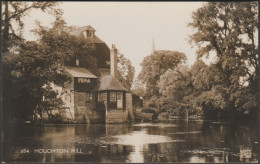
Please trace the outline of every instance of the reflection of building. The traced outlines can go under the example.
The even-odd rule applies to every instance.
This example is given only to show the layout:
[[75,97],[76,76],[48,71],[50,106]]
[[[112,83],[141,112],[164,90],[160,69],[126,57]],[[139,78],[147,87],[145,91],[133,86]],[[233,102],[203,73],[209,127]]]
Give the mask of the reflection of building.
[[67,66],[66,71],[67,75],[71,78],[71,82],[66,82],[63,87],[63,93],[62,98],[65,103],[65,107],[70,109],[69,110],[72,114],[72,120],[74,120],[78,123],[105,122],[121,122],[126,121],[129,111],[132,111],[132,95],[129,88],[126,84],[123,78],[117,70],[117,53],[118,51],[113,44],[110,51],[106,44],[95,35],[95,29],[89,25],[81,28],[76,29],[71,33],[74,35],[83,37],[87,43],[88,49],[87,55],[79,55],[70,61],[65,62]]

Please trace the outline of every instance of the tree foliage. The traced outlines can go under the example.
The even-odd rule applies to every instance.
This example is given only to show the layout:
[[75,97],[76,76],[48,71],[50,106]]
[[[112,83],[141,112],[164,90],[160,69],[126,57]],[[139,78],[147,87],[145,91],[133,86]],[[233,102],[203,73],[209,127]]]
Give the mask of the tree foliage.
[[143,82],[138,78],[136,78],[133,83],[132,89],[132,93],[142,97],[146,96],[144,95],[145,91],[145,86]]
[[189,67],[185,65],[179,64],[174,70],[170,69],[168,69],[165,73],[160,76],[160,80],[158,84],[160,94],[162,95],[160,100],[159,98],[160,109],[161,107],[163,111],[170,111],[173,113],[182,113],[186,112],[186,110],[190,108],[189,106],[191,105],[189,96],[193,93],[193,88],[191,78],[191,72]]
[[[2,50],[1,49],[2,57],[2,93],[3,99],[2,104],[4,117],[4,121],[10,121],[9,118],[17,118],[26,119],[32,112],[31,108],[38,104],[44,91],[45,90],[38,86],[46,82],[46,80],[51,78],[57,70],[51,63],[54,63],[48,55],[44,56],[46,50],[46,46],[40,46],[35,42],[26,42],[23,36],[24,18],[34,9],[43,11],[53,15],[56,17],[60,17],[62,10],[58,9],[59,3],[57,2],[18,2],[4,1],[1,3],[2,7],[2,15],[1,34],[2,40],[1,44]],[[49,73],[50,77],[45,75]],[[62,74],[58,73],[58,77]]]
[[[166,111],[173,113],[182,114],[187,110],[205,111],[207,113],[214,110],[223,113],[229,113],[229,118],[238,116],[242,113],[249,113],[253,116],[256,115],[257,103],[257,88],[259,64],[257,34],[258,25],[257,2],[209,2],[193,13],[192,17],[193,21],[189,25],[194,29],[194,33],[190,37],[190,42],[194,43],[198,46],[197,57],[197,61],[193,64],[191,68],[186,68],[178,62],[176,63],[171,60],[161,60],[161,58],[153,55],[146,57],[142,64],[143,70],[139,76],[146,85],[147,93],[150,94],[150,106],[158,108],[161,112]],[[215,56],[215,60],[208,65],[203,62],[203,57]],[[161,65],[163,62],[163,68]],[[156,95],[156,97],[151,96]]]
[[39,23],[37,29],[34,30],[35,34],[39,37],[38,41],[26,41],[20,44],[19,47],[14,48],[3,54],[2,59],[4,73],[3,76],[3,108],[9,111],[8,113],[16,115],[16,118],[23,119],[27,119],[26,117],[31,115],[37,106],[41,106],[47,102],[42,102],[42,97],[49,95],[55,92],[50,90],[48,86],[52,84],[60,85],[69,80],[64,73],[64,64],[66,60],[69,60],[77,54],[79,46],[81,48],[85,46],[85,43],[82,38],[74,36],[69,34],[69,29],[63,19],[57,19],[53,24],[52,28],[43,27]]
[[[256,108],[257,85],[258,77],[257,77],[259,66],[258,59],[257,32],[258,27],[257,2],[209,2],[192,14],[193,21],[189,25],[196,31],[191,36],[191,42],[194,42],[199,47],[198,54],[198,58],[199,58],[213,54],[216,56],[216,62],[211,65],[211,69],[214,70],[215,75],[214,78],[214,86],[212,90],[214,89],[214,93],[220,96],[223,101],[224,106],[223,108],[232,110],[239,109],[243,109],[243,110]],[[247,93],[248,97],[243,94]]]
[[175,51],[168,51],[163,50],[159,51],[156,51],[152,54],[144,58],[143,62],[141,63],[142,69],[138,77],[145,85],[146,87],[146,96],[149,97],[155,96],[159,96],[159,92],[158,83],[160,79],[160,76],[165,73],[168,69],[170,69],[174,70],[177,66],[177,65],[185,62],[186,61],[186,57],[183,53]]
[[132,86],[135,72],[135,70],[130,60],[126,58],[125,58],[123,54],[119,54],[118,57],[118,70],[121,75],[122,75],[126,82],[129,87],[131,87]]
[[24,41],[24,39],[22,35],[24,25],[23,18],[29,14],[33,9],[42,10],[40,11],[46,12],[55,16],[56,17],[60,17],[62,13],[62,10],[58,8],[59,4],[59,2],[25,2],[19,1],[21,2],[15,1],[2,1],[2,25],[1,27],[2,31],[1,36],[2,34],[2,52],[7,52],[9,48],[20,43],[20,42]]

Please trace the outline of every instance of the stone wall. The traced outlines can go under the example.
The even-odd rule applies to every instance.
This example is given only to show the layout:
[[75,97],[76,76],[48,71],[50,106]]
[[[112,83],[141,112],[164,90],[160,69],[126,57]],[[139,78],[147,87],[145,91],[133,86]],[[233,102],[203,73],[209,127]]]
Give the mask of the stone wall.
[[75,119],[76,123],[100,123],[105,122],[105,110],[96,110],[95,101],[87,101],[86,94],[85,92],[75,92],[74,97],[75,95]]
[[128,116],[128,112],[127,110],[115,109],[113,110],[109,110],[107,111],[106,120],[107,123],[122,123],[127,121]]

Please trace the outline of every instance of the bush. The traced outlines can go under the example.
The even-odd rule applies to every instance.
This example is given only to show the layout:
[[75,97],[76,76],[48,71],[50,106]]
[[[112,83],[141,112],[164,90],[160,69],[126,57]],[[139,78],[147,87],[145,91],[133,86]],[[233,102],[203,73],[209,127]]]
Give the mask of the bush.
[[148,114],[153,114],[152,117],[153,120],[157,119],[158,115],[158,113],[155,108],[147,107],[144,108],[140,111],[143,113],[148,113],[146,114],[150,113]]

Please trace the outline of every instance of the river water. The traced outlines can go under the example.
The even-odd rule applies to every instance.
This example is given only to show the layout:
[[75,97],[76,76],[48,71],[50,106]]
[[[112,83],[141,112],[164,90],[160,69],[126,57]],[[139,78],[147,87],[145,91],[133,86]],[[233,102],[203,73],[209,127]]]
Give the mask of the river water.
[[25,126],[18,128],[11,129],[4,135],[3,154],[3,161],[8,162],[193,162],[197,163],[206,162],[258,162],[258,137],[257,127],[245,125],[235,125],[228,122],[220,122],[196,120],[173,120],[156,123],[117,124],[69,125],[46,125],[43,127],[29,126]]

